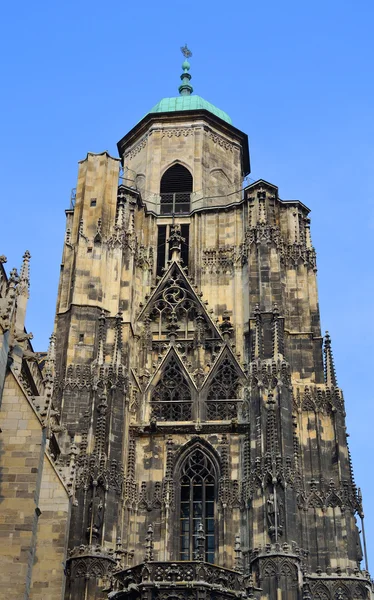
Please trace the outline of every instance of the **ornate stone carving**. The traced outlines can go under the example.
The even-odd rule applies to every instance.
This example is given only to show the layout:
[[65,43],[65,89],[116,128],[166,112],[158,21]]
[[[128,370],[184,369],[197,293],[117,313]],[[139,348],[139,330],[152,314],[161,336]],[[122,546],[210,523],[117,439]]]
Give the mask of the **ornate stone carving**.
[[82,578],[87,580],[92,578],[104,580],[104,582],[109,583],[110,578],[116,567],[116,562],[113,551],[109,551],[97,545],[82,545],[70,551],[66,566],[66,574],[72,579]]
[[169,138],[176,137],[185,137],[192,136],[196,133],[195,132],[194,128],[190,127],[184,127],[186,128],[181,128],[163,129],[162,135],[163,139],[165,137]]
[[314,412],[316,413],[320,412],[327,414],[337,411],[344,415],[345,413],[344,400],[341,391],[337,388],[328,388],[326,385],[314,386],[309,385],[302,388],[295,386],[294,392],[295,406],[298,410]]
[[287,243],[281,235],[280,228],[276,225],[269,225],[264,219],[253,226],[248,227],[245,234],[245,244],[249,251],[253,244],[257,245],[261,244],[272,245],[279,251],[281,263],[288,267],[295,268],[298,264],[302,264],[315,271],[316,269],[316,253],[314,247],[308,247],[305,239],[298,240],[292,243]]
[[238,408],[241,401],[241,384],[237,369],[231,360],[226,356],[220,365],[213,379],[209,384],[206,406],[207,420],[230,420],[238,417]]
[[124,505],[128,508],[135,508],[137,501],[137,486],[135,478],[135,471],[136,453],[135,455],[136,443],[134,437],[130,436],[128,447],[127,469],[124,487]]
[[131,159],[135,157],[142,149],[146,147],[147,143],[147,137],[149,136],[146,136],[141,140],[130,150],[125,154],[125,159]]
[[175,358],[173,356],[167,364],[163,372],[162,377],[154,389],[151,400],[152,410],[151,417],[159,421],[190,421],[192,417],[192,404],[191,391]]
[[9,330],[13,313],[15,309],[16,304],[17,287],[20,280],[16,269],[12,269],[10,273],[8,281],[6,287],[6,291],[4,297],[0,299],[0,326],[4,332]]
[[221,147],[231,152],[233,151],[233,144],[231,143],[222,136],[212,131],[208,131],[208,137],[216,144]]
[[136,265],[143,270],[147,270],[152,271],[153,267],[154,259],[153,248],[151,247],[147,248],[143,245],[139,245],[136,252],[135,257],[135,261]]
[[270,225],[264,222],[259,222],[254,226],[248,227],[245,233],[245,242],[249,250],[253,244],[257,245],[261,244],[265,244],[269,245],[273,244],[276,248],[280,248],[283,243],[279,227],[274,225]]
[[348,578],[340,574],[340,576],[336,578],[330,577],[327,579],[315,579],[308,577],[304,585],[304,590],[308,590],[310,596],[308,597],[314,600],[354,600],[369,599],[370,597],[368,582],[361,577],[359,582],[354,578]]
[[202,258],[202,271],[211,274],[221,274],[223,273],[232,274],[236,268],[240,267],[246,263],[247,259],[246,249],[244,244],[237,246],[224,246],[213,248],[207,248],[203,249]]
[[331,479],[328,484],[322,480],[318,481],[312,479],[309,486],[309,492],[304,489],[300,489],[297,497],[298,507],[303,510],[308,510],[309,508],[320,509],[324,511],[329,507],[335,508],[339,507],[343,511],[346,509],[350,510],[352,513],[359,510],[359,501],[356,490],[347,480],[342,483],[336,483]]
[[[171,587],[169,594],[174,598],[176,585],[178,584],[178,590],[191,594],[191,590],[198,584],[204,584],[204,588],[217,592],[219,590],[224,596],[225,590],[230,590],[230,597],[242,598],[243,590],[253,588],[253,584],[239,572],[200,561],[185,561],[176,563],[170,562],[155,562],[143,563],[133,568],[114,573],[115,588],[120,591],[128,592],[135,589],[144,582],[148,585],[153,583],[157,589]],[[122,598],[119,594],[113,597]]]

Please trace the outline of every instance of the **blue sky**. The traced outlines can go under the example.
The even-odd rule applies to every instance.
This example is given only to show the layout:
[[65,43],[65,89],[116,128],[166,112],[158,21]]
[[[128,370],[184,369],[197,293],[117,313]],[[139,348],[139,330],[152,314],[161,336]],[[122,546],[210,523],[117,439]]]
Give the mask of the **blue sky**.
[[7,269],[20,264],[25,248],[31,251],[31,296],[27,318],[28,329],[34,332],[34,349],[45,349],[52,330],[64,229],[64,209],[68,207],[70,191],[76,185],[77,163],[88,151],[116,153],[116,143],[161,97],[177,95],[182,57],[178,48],[187,41],[192,50],[191,69],[194,91],[229,113],[235,126],[249,134],[253,180],[263,178],[277,185],[282,199],[298,199],[311,208],[312,238],[317,250],[320,303],[323,330],[329,329],[332,339],[339,384],[345,392],[348,428],[357,484],[363,488],[369,555],[374,565],[374,512],[370,506],[374,490],[371,459],[374,454],[374,411],[372,379],[374,326],[373,311],[373,250],[374,212],[372,179],[374,152],[373,91],[374,3],[360,0],[228,2],[213,1],[104,3],[93,0],[21,2],[3,5],[0,47],[2,56],[0,109],[1,239],[0,252],[8,257]]

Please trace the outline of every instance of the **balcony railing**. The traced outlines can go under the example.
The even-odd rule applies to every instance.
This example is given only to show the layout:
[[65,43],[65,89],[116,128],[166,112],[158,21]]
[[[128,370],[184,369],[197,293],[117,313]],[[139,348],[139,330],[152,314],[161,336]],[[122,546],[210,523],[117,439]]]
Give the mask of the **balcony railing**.
[[177,193],[163,193],[160,195],[161,199],[160,206],[160,215],[179,214],[188,214],[190,211],[191,193],[175,192]]
[[199,561],[178,561],[174,562],[150,562],[115,572],[113,576],[115,591],[111,592],[110,599],[121,600],[128,597],[133,591],[133,598],[140,597],[143,590],[155,588],[173,591],[172,596],[177,596],[177,591],[180,593],[187,589],[191,598],[199,597],[196,590],[199,588],[224,595],[231,599],[243,597],[243,593],[250,597],[255,588],[250,578],[237,571]]

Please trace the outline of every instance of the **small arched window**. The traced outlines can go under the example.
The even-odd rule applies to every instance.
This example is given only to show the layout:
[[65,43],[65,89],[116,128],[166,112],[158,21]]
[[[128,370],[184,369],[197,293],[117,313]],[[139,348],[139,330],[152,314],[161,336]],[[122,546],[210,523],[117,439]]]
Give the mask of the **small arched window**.
[[205,562],[214,563],[215,541],[215,519],[216,485],[216,471],[211,459],[199,448],[194,448],[182,464],[180,475],[180,560],[197,560],[199,551],[199,535],[203,534],[205,547],[203,551]]
[[190,197],[193,190],[193,179],[191,174],[187,168],[180,164],[175,164],[168,169],[162,176],[160,184],[161,206],[160,211],[162,215],[171,214],[182,214],[189,213],[190,209]]

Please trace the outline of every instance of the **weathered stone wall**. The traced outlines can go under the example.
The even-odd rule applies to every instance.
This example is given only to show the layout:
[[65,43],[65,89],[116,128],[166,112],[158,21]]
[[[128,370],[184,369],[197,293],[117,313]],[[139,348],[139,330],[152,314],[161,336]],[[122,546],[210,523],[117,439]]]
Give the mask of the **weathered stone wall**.
[[225,204],[237,200],[240,195],[242,176],[241,158],[242,154],[241,145],[233,131],[219,129],[197,117],[193,118],[174,117],[173,122],[165,123],[156,119],[140,138],[136,138],[126,149],[124,156],[124,167],[129,170],[134,179],[138,183],[148,210],[159,214],[160,181],[163,174],[168,168],[177,162],[183,165],[191,172],[193,179],[192,209],[198,209],[205,205],[214,206],[218,203]]
[[[0,476],[0,534],[2,539],[0,549],[0,599],[10,597],[48,599],[53,593],[56,598],[61,597],[64,585],[64,577],[62,567],[66,555],[65,550],[69,510],[69,502],[67,490],[46,454],[46,432],[36,411],[15,374],[11,371],[6,375],[0,414],[1,435]],[[42,513],[49,495],[49,511]]]
[[65,586],[65,577],[64,568],[66,560],[70,513],[70,507],[65,484],[60,478],[55,466],[47,454],[44,455],[43,468],[39,499],[39,508],[41,512],[38,521],[38,526],[36,536],[36,549],[35,560],[32,573],[32,580],[30,594],[30,600],[48,600],[52,598],[63,599]]

